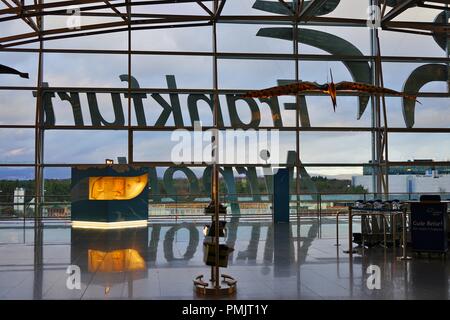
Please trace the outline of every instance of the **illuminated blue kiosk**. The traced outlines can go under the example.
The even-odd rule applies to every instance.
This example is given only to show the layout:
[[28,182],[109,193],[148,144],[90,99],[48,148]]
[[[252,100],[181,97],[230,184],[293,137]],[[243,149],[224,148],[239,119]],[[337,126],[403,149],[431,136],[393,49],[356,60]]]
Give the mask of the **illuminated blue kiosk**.
[[119,164],[117,165],[79,166],[72,167],[71,194],[72,203],[71,208],[71,214],[72,226],[75,228],[95,228],[108,229],[146,226],[148,218],[148,169],[125,164]]

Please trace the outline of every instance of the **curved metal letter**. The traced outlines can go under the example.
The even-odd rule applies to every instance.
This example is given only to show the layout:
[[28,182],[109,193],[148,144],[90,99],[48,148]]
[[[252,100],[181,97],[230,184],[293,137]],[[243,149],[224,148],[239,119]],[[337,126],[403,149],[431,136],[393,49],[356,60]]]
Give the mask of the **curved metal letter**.
[[[433,32],[433,37],[436,43],[445,51],[447,51],[447,48],[448,38],[450,38],[450,34],[446,32]],[[450,17],[450,11],[446,12],[447,11],[443,11],[435,18],[434,23],[444,24],[447,20],[448,22],[448,17]]]
[[[334,55],[363,56],[362,52],[351,43],[341,38],[331,34],[315,30],[307,29],[302,29],[298,34],[298,42],[321,49]],[[342,61],[351,74],[354,82],[371,83],[371,69],[368,62],[342,60]],[[262,28],[258,31],[257,36],[275,38],[293,41],[293,33],[292,28],[286,27],[276,27],[274,28]],[[366,108],[369,100],[369,96],[359,96],[359,108],[357,116],[359,120]]]
[[[255,9],[264,11],[277,14],[290,15],[291,13],[286,6],[279,2],[260,0],[256,0],[252,8]],[[339,4],[341,0],[328,0],[315,12],[314,16],[319,16],[328,14],[334,11]],[[305,1],[304,5],[305,9],[311,1]]]
[[[448,81],[448,66],[441,64],[427,64],[419,67],[414,70],[410,75],[406,81],[403,88],[404,92],[412,95],[416,95],[424,85],[430,82],[435,81]],[[413,127],[414,124],[415,100],[403,99],[403,108],[402,108],[404,120],[407,127],[409,128]]]

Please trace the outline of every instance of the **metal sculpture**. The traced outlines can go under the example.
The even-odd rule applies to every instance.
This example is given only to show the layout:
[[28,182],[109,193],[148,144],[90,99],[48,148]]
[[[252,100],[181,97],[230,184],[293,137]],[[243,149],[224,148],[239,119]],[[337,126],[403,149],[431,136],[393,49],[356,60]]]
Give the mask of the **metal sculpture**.
[[0,73],[3,74],[14,74],[18,75],[22,78],[26,78],[27,79],[29,78],[29,74],[27,73],[23,73],[13,68],[0,64]]
[[330,95],[333,105],[333,110],[336,111],[337,101],[336,102],[337,92],[364,92],[373,95],[389,94],[396,96],[401,96],[407,99],[417,101],[415,96],[400,92],[390,89],[364,83],[343,81],[338,83],[334,83],[331,71],[331,82],[323,84],[319,84],[316,82],[308,82],[302,81],[286,85],[272,87],[270,88],[248,92],[243,95],[244,98],[267,98],[275,96],[288,95],[296,95],[305,92],[321,92]]

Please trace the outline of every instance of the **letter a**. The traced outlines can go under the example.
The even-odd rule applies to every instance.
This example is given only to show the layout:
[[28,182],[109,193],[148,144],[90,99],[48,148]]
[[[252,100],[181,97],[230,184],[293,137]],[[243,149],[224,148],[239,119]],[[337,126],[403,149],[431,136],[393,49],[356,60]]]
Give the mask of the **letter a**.
[[370,275],[367,280],[366,284],[368,289],[372,290],[375,289],[381,289],[381,271],[379,266],[373,265],[371,265],[367,268],[366,273]]
[[76,289],[79,290],[81,289],[81,271],[79,266],[75,265],[71,265],[67,267],[66,273],[70,275],[67,279],[66,283],[66,287],[70,290]]

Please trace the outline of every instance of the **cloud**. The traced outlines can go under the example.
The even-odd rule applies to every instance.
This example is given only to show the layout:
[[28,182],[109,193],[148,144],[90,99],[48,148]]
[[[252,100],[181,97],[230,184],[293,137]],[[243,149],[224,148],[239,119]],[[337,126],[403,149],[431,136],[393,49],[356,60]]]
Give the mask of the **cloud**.
[[17,148],[6,151],[6,156],[9,157],[11,156],[12,157],[23,155],[27,153],[27,148],[21,147],[23,148]]

